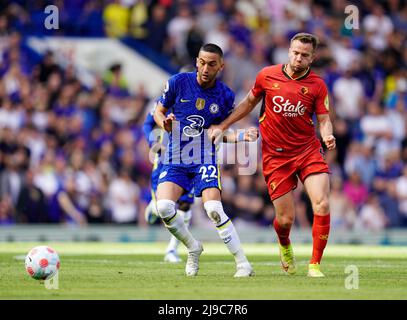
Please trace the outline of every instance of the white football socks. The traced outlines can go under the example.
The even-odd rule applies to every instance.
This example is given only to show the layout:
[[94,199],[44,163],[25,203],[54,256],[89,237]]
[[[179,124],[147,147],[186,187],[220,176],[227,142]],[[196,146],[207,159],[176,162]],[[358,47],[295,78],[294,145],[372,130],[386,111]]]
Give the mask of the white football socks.
[[175,205],[176,205],[174,201],[163,199],[165,200],[157,200],[157,208],[160,216],[163,220],[164,224],[174,237],[183,243],[187,247],[189,251],[193,251],[199,247],[199,243],[192,235],[187,228],[181,215],[177,213],[175,209]]
[[[173,235],[172,234],[169,243],[167,247],[166,252],[175,251],[177,251],[180,241]],[[178,209],[176,213],[182,217],[187,228],[189,227],[191,218],[191,210],[185,211],[187,212]]]
[[233,255],[235,259],[236,264],[246,263],[248,261],[243,251],[239,237],[235,228],[232,222],[229,218],[225,213],[223,209],[222,203],[219,201],[211,200],[204,203],[204,207],[209,217],[216,227],[219,235],[225,244],[228,249]]

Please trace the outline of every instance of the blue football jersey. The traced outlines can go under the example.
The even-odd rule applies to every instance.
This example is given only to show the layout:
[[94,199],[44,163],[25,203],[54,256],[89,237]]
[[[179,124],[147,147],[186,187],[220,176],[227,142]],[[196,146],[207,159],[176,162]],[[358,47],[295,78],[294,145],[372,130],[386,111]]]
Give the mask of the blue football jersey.
[[235,95],[233,91],[220,81],[216,81],[213,87],[204,89],[198,84],[196,71],[189,73],[180,73],[173,76],[167,81],[163,94],[159,99],[162,105],[175,115],[176,120],[173,124],[173,130],[170,134],[169,141],[164,160],[165,164],[174,164],[183,166],[194,164],[217,164],[217,154],[215,146],[209,139],[205,130],[209,128],[212,124],[219,124],[233,111]]

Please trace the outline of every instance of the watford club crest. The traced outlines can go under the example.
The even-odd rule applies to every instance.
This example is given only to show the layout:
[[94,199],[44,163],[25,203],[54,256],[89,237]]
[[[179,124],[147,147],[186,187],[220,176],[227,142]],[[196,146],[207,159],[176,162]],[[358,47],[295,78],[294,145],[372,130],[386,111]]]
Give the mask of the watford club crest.
[[306,87],[301,87],[301,91],[304,95],[308,93],[309,91],[310,90]]

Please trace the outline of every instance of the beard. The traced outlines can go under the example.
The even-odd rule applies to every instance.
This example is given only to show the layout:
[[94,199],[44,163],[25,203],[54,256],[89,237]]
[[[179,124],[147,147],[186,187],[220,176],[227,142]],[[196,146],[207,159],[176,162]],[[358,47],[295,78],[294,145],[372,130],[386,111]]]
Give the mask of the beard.
[[294,65],[290,64],[290,66],[291,70],[292,70],[296,73],[300,73],[304,71],[309,67],[307,66],[301,66],[303,65],[297,66],[299,65]]

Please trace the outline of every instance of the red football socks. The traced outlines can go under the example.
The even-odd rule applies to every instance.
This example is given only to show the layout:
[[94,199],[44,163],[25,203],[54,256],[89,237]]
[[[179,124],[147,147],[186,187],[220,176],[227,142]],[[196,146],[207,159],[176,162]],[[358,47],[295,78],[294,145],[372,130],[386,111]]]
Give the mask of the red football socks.
[[290,234],[291,227],[287,228],[283,228],[278,224],[277,219],[276,217],[273,222],[274,228],[278,236],[279,242],[280,244],[285,246],[290,244],[289,234]]
[[327,243],[329,234],[330,226],[330,214],[323,216],[314,214],[314,220],[312,230],[313,244],[313,248],[312,257],[310,261],[310,264],[320,263],[323,253]]

